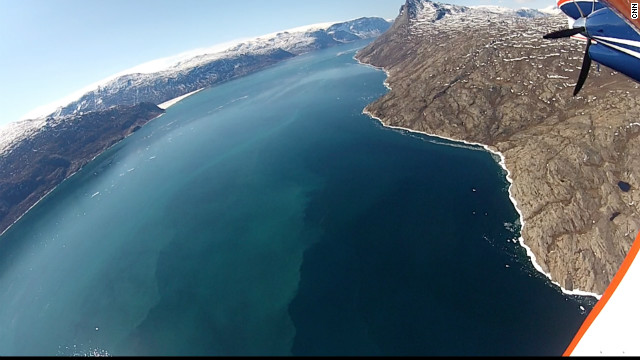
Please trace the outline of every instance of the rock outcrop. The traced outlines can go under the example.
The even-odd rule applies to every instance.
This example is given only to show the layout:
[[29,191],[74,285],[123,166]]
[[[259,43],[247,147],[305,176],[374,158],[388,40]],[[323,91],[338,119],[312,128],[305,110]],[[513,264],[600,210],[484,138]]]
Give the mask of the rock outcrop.
[[524,216],[522,235],[525,244],[530,247],[543,271],[567,290],[579,290],[602,294],[617,271],[640,228],[640,90],[638,84],[606,67],[593,65],[585,86],[577,98],[572,96],[584,52],[584,44],[572,39],[553,41],[541,39],[543,34],[566,27],[566,18],[560,15],[528,18],[488,8],[471,8],[434,3],[426,0],[407,0],[391,29],[357,54],[358,60],[386,69],[391,92],[366,107],[367,111],[387,125],[407,128],[449,138],[484,144],[502,153],[514,181],[510,190]]
[[0,234],[4,231],[40,199],[64,180],[105,150],[165,111],[150,103],[142,103],[134,106],[116,106],[106,110],[42,120],[46,123],[0,156]]

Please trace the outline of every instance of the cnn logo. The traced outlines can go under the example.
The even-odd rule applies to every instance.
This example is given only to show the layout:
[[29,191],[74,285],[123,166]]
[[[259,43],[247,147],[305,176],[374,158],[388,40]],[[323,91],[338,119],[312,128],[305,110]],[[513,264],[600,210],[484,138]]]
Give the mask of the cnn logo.
[[634,19],[638,19],[638,3],[631,3],[631,18]]

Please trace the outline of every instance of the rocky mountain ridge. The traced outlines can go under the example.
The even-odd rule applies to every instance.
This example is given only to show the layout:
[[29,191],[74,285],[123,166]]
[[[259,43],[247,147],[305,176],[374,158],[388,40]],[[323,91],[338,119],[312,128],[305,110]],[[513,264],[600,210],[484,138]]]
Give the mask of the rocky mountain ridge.
[[132,106],[119,105],[103,111],[95,111],[80,115],[69,115],[48,120],[41,128],[15,145],[10,151],[0,156],[0,234],[5,230],[46,194],[102,152],[128,135],[137,130],[150,120],[165,112],[151,103],[141,103]]
[[221,51],[216,51],[186,58],[160,71],[149,73],[133,73],[120,76],[90,91],[44,118],[25,120],[10,124],[0,129],[0,233],[57,185],[103,151],[163,112],[157,105],[188,93],[255,72],[284,60],[308,52],[354,41],[378,36],[389,28],[389,22],[380,18],[360,18],[319,28],[313,26],[307,30],[285,31],[242,42]]
[[359,61],[386,69],[391,92],[367,107],[367,111],[387,125],[411,129],[448,138],[483,144],[503,154],[513,181],[510,192],[523,214],[522,240],[530,248],[542,270],[565,289],[602,294],[616,272],[640,228],[640,114],[639,85],[607,68],[593,66],[586,84],[579,96],[571,97],[584,54],[584,44],[571,39],[556,41],[542,40],[542,34],[566,27],[566,17],[557,15],[531,18],[484,9],[441,4],[425,0],[407,0],[391,29],[357,54]]
[[223,51],[200,55],[178,63],[163,71],[146,74],[141,73],[124,75],[84,95],[79,99],[57,110],[52,116],[75,114],[89,111],[102,110],[115,105],[131,105],[141,102],[150,102],[158,104],[187,93],[252,73],[279,62],[304,53],[362,39],[366,39],[378,36],[389,28],[390,24],[382,18],[361,18],[332,25],[325,29],[313,29],[302,32],[280,32],[273,36],[263,37],[241,43]]
[[0,155],[9,150],[16,144],[36,132],[51,119],[68,115],[80,115],[87,112],[105,110],[116,105],[133,105],[143,102],[150,102],[157,105],[174,98],[226,81],[255,72],[284,60],[307,52],[354,41],[378,36],[390,27],[390,23],[380,18],[361,18],[318,28],[312,27],[306,30],[285,31],[242,42],[222,50],[215,50],[183,59],[158,71],[147,73],[133,73],[125,74],[103,84],[84,94],[79,98],[59,108],[54,112],[41,118],[18,121],[0,128]]

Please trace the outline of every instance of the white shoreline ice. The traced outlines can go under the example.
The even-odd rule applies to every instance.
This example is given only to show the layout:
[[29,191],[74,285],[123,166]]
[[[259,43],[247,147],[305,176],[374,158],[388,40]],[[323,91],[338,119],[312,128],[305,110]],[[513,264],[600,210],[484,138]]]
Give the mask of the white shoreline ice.
[[[525,225],[524,217],[522,212],[519,208],[516,200],[512,194],[512,189],[513,181],[510,170],[506,166],[505,156],[500,152],[491,148],[487,145],[463,140],[450,138],[443,136],[407,128],[396,126],[387,125],[379,118],[372,114],[365,108],[362,113],[380,122],[383,127],[394,129],[398,129],[413,133],[417,133],[450,141],[472,145],[479,146],[491,153],[499,156],[501,160],[497,163],[506,171],[506,179],[509,184],[508,190],[509,198],[518,214],[521,225],[520,235],[518,239],[519,243],[525,250],[535,269],[547,277],[551,283],[559,287],[564,294],[570,295],[589,296],[594,297],[599,300],[602,295],[577,289],[573,290],[569,290],[564,288],[557,282],[553,280],[550,273],[545,272],[538,263],[535,255],[529,246],[526,245],[522,236],[522,231]],[[389,73],[386,69],[369,64],[363,63],[354,56],[354,58],[359,64],[371,67],[375,69],[384,71],[387,76],[383,84],[387,89],[392,90],[388,82]]]
[[192,92],[182,95],[164,102],[158,105],[156,105],[160,108],[165,110],[173,105],[190,96],[204,89],[205,88],[201,88]]

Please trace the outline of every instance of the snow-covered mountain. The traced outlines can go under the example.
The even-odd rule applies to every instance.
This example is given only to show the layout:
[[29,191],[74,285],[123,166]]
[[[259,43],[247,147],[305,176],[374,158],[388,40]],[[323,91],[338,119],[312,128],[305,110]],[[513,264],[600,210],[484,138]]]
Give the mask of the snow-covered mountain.
[[360,18],[354,20],[338,23],[329,23],[312,25],[280,32],[229,45],[225,48],[217,47],[187,57],[181,56],[171,64],[163,65],[159,70],[156,65],[154,71],[139,71],[124,74],[109,81],[102,82],[93,89],[86,92],[73,101],[58,108],[55,112],[40,118],[19,121],[0,127],[0,156],[22,141],[38,132],[46,125],[55,123],[57,118],[72,115],[80,115],[87,112],[104,110],[119,105],[132,105],[144,102],[160,104],[166,101],[203,88],[260,70],[281,61],[307,52],[361,39],[376,37],[391,27],[389,22],[380,18]]
[[[468,7],[449,4],[435,3],[430,1],[414,0],[408,0],[402,10],[407,12],[408,19],[418,22],[434,22],[442,19],[446,16],[451,17],[455,17],[465,13],[469,9]],[[403,12],[399,15],[402,16]]]
[[369,38],[377,37],[389,28],[390,25],[388,21],[381,18],[361,18],[352,21],[335,24],[327,28],[326,32],[335,39],[341,41],[345,41]]
[[267,35],[258,38],[217,47],[206,51],[197,50],[171,58],[173,63],[163,59],[146,64],[99,82],[78,98],[45,117],[11,123],[0,128],[0,234],[48,192],[107,148],[142,126],[148,121],[164,112],[157,105],[191,92],[257,71],[281,61],[307,52],[361,39],[378,36],[390,27],[390,23],[380,18],[361,18],[355,20],[339,23],[318,24]]
[[456,29],[463,30],[464,26],[484,21],[485,23],[492,22],[511,22],[520,19],[531,19],[551,16],[557,14],[552,8],[547,8],[540,10],[524,8],[518,9],[513,9],[504,7],[487,5],[475,6],[463,6],[440,3],[427,0],[407,0],[405,5],[401,8],[401,12],[399,18],[409,22],[411,30],[407,35],[412,36],[423,32],[428,29],[430,31],[439,29],[443,30]]
[[561,15],[563,14],[561,10],[555,5],[550,5],[550,6],[540,9],[538,9],[540,12],[551,15]]
[[419,22],[434,22],[442,19],[445,17],[451,18],[462,17],[469,14],[473,16],[484,15],[512,16],[526,18],[534,18],[558,14],[562,13],[557,8],[553,6],[541,10],[526,8],[514,9],[498,6],[490,5],[468,6],[462,6],[435,2],[427,0],[408,0],[403,8],[407,10],[409,18]]
[[0,234],[53,188],[77,171],[102,152],[165,111],[150,103],[141,103],[130,106],[115,106],[107,110],[90,112],[82,115],[69,115],[43,120],[26,120],[10,127],[14,136],[10,150],[0,155]]
[[24,139],[32,135],[45,125],[46,125],[46,119],[29,119],[27,120],[23,120],[16,122],[10,123],[0,127],[0,156],[15,145]]
[[281,61],[307,52],[361,39],[371,38],[379,35],[388,29],[390,25],[386,20],[379,18],[361,18],[355,20],[302,30],[281,32],[243,42],[221,51],[199,55],[176,63],[161,71],[150,73],[134,73],[121,76],[85,94],[77,100],[59,109],[49,116],[58,116],[105,109],[117,105],[131,105],[141,102],[150,102],[158,104],[193,91],[251,73]]
[[522,8],[518,9],[514,9],[503,7],[497,6],[483,5],[478,6],[470,6],[470,8],[482,10],[498,14],[508,15],[521,17],[526,18],[533,18],[546,16],[554,14],[547,10],[546,12],[547,8],[538,10],[539,9]]

